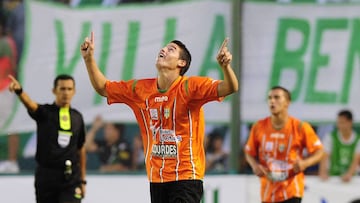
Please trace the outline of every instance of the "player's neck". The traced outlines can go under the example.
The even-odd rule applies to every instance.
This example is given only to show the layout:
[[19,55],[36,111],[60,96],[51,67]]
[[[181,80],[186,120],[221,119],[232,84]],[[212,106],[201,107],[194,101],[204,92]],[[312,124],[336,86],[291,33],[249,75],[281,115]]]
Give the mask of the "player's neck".
[[159,73],[157,80],[158,89],[162,90],[166,90],[170,88],[170,87],[173,83],[179,76],[178,74],[174,74],[170,72],[165,73],[163,72],[161,73]]
[[340,135],[344,138],[343,139],[347,140],[350,139],[352,132],[352,130],[343,130],[339,132],[342,134]]
[[287,120],[288,122],[288,116],[289,118],[288,114],[273,114],[271,117],[271,123],[273,128],[279,130],[283,128],[286,124]]
[[58,102],[60,101],[55,101],[55,105],[59,107],[60,108],[69,108],[70,106],[70,104],[66,103]]

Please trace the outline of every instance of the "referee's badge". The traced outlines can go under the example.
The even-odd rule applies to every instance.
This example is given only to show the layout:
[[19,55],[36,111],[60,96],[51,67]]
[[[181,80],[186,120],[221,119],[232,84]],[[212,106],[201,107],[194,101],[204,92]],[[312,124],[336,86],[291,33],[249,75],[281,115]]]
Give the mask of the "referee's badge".
[[58,142],[59,146],[61,146],[63,148],[67,147],[69,145],[71,136],[72,136],[72,132],[66,131],[58,131]]

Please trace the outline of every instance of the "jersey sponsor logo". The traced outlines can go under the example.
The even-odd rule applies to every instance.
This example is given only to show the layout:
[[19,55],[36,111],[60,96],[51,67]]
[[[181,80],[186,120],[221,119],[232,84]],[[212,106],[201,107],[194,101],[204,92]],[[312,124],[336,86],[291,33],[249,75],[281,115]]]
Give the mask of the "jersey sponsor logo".
[[154,101],[157,103],[162,102],[164,102],[168,101],[168,96],[162,96],[158,97],[155,97]]
[[165,129],[160,129],[160,142],[177,142],[182,141],[182,137],[180,136],[176,136],[174,131],[173,130]]
[[284,139],[285,137],[285,135],[281,133],[273,133],[269,136],[272,138],[277,138]]
[[157,109],[151,109],[149,110],[150,112],[150,116],[152,120],[158,120],[159,118]]
[[176,145],[162,144],[156,145],[155,143],[152,148],[152,156],[154,157],[169,158],[173,158],[177,157],[177,147]]

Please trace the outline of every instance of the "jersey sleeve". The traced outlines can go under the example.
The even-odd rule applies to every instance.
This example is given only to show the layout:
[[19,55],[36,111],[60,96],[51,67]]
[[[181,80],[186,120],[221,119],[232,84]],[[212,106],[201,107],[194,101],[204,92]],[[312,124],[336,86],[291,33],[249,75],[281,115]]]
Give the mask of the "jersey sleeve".
[[130,95],[133,95],[133,88],[135,84],[136,80],[131,80],[127,81],[107,81],[105,86],[107,94],[107,102],[108,104],[117,103],[128,103],[132,101]]
[[27,111],[29,115],[33,120],[37,121],[41,120],[43,113],[44,115],[45,109],[45,105],[42,105],[38,104],[38,108],[34,111],[27,110]]
[[186,90],[191,96],[192,100],[202,100],[206,102],[217,100],[218,101],[222,101],[224,97],[219,97],[218,94],[218,86],[220,82],[220,80],[215,80],[211,78],[207,77],[189,77],[188,80],[188,87],[187,85]]
[[301,126],[301,131],[302,129],[303,136],[305,136],[305,146],[310,154],[313,153],[318,150],[323,148],[323,145],[321,141],[317,135],[314,130],[309,123],[305,122],[303,122]]
[[244,150],[245,153],[250,155],[254,157],[257,156],[257,152],[258,144],[256,137],[257,137],[256,130],[257,132],[256,127],[257,129],[258,125],[256,122],[251,128],[250,133],[248,137],[248,139],[245,145]]
[[86,137],[85,123],[84,122],[83,117],[80,113],[80,126],[81,124],[80,128],[78,144],[78,149],[81,149],[84,145]]

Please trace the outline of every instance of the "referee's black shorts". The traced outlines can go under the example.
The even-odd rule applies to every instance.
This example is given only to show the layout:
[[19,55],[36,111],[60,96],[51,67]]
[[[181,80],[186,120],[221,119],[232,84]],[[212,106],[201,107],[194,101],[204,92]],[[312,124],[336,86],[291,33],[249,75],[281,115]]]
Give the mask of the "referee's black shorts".
[[154,203],[198,203],[201,201],[203,194],[203,184],[202,180],[183,180],[179,181],[170,182],[162,183],[150,183],[150,188],[151,202]]
[[35,183],[36,203],[47,203],[51,202],[68,203],[80,203],[82,198],[75,194],[77,194],[80,187],[79,181],[77,180],[78,174],[76,173],[73,174],[71,180],[64,180],[64,173],[62,169],[50,169],[37,166],[35,173]]

